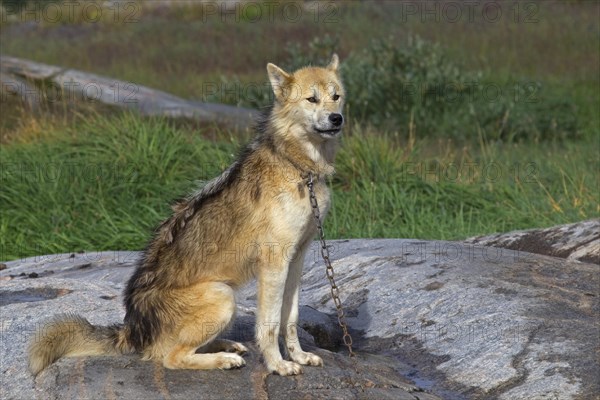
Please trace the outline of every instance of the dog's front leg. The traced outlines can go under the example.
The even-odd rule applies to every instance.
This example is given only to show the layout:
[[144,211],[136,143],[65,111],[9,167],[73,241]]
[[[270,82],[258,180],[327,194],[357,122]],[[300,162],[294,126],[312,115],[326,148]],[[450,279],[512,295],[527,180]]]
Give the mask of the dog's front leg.
[[303,351],[299,341],[297,331],[299,295],[302,271],[306,251],[310,243],[309,241],[295,256],[290,265],[284,293],[283,304],[281,316],[282,332],[289,355],[292,360],[300,364],[305,365],[322,366],[323,362],[320,357],[312,353]]
[[281,322],[282,305],[289,265],[281,257],[276,261],[272,260],[266,265],[261,266],[258,272],[258,306],[256,324],[256,332],[257,342],[262,353],[267,367],[270,372],[275,372],[282,376],[302,374],[302,367],[297,363],[283,360],[282,356],[279,349],[278,340]]

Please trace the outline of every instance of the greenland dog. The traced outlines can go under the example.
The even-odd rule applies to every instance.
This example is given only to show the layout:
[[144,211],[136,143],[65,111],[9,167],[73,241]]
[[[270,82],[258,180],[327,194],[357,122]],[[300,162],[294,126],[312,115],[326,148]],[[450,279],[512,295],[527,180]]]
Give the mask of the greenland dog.
[[[258,281],[256,339],[268,370],[284,376],[302,374],[302,365],[322,366],[322,358],[301,349],[297,333],[299,287],[304,256],[317,231],[306,184],[310,174],[314,177],[314,188],[323,219],[330,203],[325,178],[334,172],[333,163],[344,118],[342,112],[345,94],[338,72],[338,58],[335,54],[327,67],[306,67],[289,74],[272,63],[266,66],[274,96],[274,105],[258,125],[258,135],[241,153],[237,160],[220,175],[193,194],[174,205],[172,215],[157,228],[124,291],[125,323],[106,327],[94,326],[78,315],[58,315],[38,331],[29,345],[29,369],[35,375],[61,357],[118,354],[138,352],[146,359],[158,360],[168,369],[229,369],[246,365],[242,355],[248,350],[242,344],[218,338],[235,317],[235,290],[255,277]],[[283,336],[290,361],[283,359],[278,344],[279,335]]]

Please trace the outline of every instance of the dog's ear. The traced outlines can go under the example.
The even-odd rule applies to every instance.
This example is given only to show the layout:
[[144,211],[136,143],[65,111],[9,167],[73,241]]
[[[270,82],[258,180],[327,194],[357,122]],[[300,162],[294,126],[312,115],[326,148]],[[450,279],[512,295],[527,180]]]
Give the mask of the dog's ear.
[[337,72],[339,64],[339,60],[338,55],[334,53],[332,56],[332,58],[329,64],[326,68],[332,71]]
[[280,100],[283,98],[286,88],[290,83],[292,79],[291,75],[287,73],[282,69],[275,65],[270,62],[267,66],[267,70],[270,82],[274,93],[276,98]]

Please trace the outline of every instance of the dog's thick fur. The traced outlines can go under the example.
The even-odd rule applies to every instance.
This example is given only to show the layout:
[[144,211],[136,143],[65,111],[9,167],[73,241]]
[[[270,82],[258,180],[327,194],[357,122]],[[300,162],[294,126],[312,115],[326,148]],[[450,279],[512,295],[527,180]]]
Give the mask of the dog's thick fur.
[[[216,339],[233,320],[236,309],[234,291],[254,277],[258,278],[258,309],[256,325],[256,338],[268,370],[285,376],[302,373],[302,365],[322,365],[322,358],[301,349],[296,331],[300,278],[305,253],[316,232],[306,183],[309,173],[314,174],[316,195],[324,218],[329,205],[329,192],[323,178],[333,173],[333,163],[341,127],[344,93],[338,72],[338,59],[335,54],[326,68],[307,67],[290,74],[270,63],[266,66],[275,97],[273,107],[259,126],[258,135],[228,169],[197,192],[174,206],[174,213],[158,227],[124,292],[126,312],[124,324],[107,327],[95,327],[82,317],[71,315],[60,315],[37,332],[29,347],[29,369],[35,375],[60,357],[138,352],[146,359],[160,360],[166,368],[206,369],[239,367],[245,364],[241,355],[247,350],[242,344]],[[292,361],[282,359],[277,338],[281,333]],[[205,353],[195,352],[202,347]]]

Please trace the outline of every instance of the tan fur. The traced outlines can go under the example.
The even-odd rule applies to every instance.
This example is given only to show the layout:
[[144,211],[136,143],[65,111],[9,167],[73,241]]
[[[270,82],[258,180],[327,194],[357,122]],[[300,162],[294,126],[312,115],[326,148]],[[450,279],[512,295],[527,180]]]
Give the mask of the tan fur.
[[[323,219],[329,207],[329,192],[324,178],[334,172],[333,165],[341,123],[344,94],[338,71],[338,60],[336,55],[326,68],[308,67],[289,74],[270,63],[267,68],[275,96],[275,103],[258,136],[231,167],[196,193],[175,205],[173,215],[158,228],[125,292],[126,318],[119,334],[126,339],[127,345],[142,353],[145,359],[161,360],[166,368],[210,369],[239,367],[246,364],[241,356],[246,350],[242,344],[216,339],[230,324],[235,316],[234,290],[256,277],[258,281],[258,307],[255,336],[268,370],[285,376],[302,373],[301,365],[323,365],[319,356],[302,351],[297,337],[298,301],[301,272],[305,253],[316,232],[306,184],[308,173],[315,174],[315,189]],[[48,338],[30,348],[30,362],[34,374],[59,357],[122,350],[115,341],[109,350],[105,342],[90,353],[85,353],[83,344],[72,342],[65,346],[69,351],[58,351],[56,339]],[[280,353],[277,339],[280,334],[284,337],[291,361],[285,361]],[[89,333],[78,324],[75,328],[81,337],[90,337]]]
[[76,315],[68,314],[56,316],[39,329],[31,340],[28,348],[29,356],[29,368],[33,375],[37,375],[41,370],[61,357],[68,357],[111,354],[120,354],[132,351],[127,342],[123,331],[116,326],[110,327],[99,327],[91,325],[87,320]]

